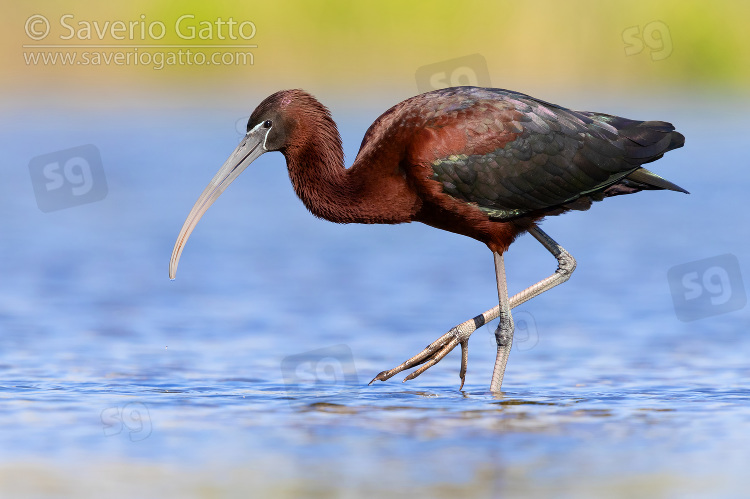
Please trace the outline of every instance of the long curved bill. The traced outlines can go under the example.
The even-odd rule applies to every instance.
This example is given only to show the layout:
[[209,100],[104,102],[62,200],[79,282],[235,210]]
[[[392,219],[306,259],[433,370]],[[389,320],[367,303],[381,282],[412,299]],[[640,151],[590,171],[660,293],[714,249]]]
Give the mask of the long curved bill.
[[195,203],[183,225],[172,252],[169,268],[169,279],[174,279],[181,254],[188,238],[203,215],[222,193],[242,172],[251,163],[266,151],[264,144],[267,131],[258,125],[248,133],[210,182]]

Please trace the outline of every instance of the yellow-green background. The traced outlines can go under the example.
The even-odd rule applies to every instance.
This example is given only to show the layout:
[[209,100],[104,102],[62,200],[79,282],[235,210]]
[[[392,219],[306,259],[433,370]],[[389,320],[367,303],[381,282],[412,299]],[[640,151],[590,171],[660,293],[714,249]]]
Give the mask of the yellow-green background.
[[[561,91],[612,93],[632,95],[686,92],[728,94],[742,93],[750,82],[750,1],[646,1],[612,2],[598,1],[460,2],[347,1],[335,2],[267,1],[219,1],[213,2],[21,2],[4,4],[0,27],[3,105],[7,107],[44,106],[105,106],[200,105],[220,98],[247,98],[246,108],[273,90],[300,86],[324,99],[366,99],[374,93],[398,99],[417,93],[414,74],[420,66],[479,52],[487,61],[493,86],[509,88],[549,97]],[[170,27],[181,14],[194,14],[197,21],[233,17],[236,21],[251,20],[257,28],[254,66],[169,67],[159,71],[143,66],[115,67],[28,67],[24,62],[22,44],[33,43],[23,32],[27,17],[40,13],[54,22],[63,14],[74,14],[74,21],[138,20],[143,13],[147,21],[160,20]],[[672,54],[664,60],[651,60],[648,47],[638,55],[626,56],[622,32],[633,25],[642,27],[656,20],[667,25],[673,46]],[[183,43],[170,30],[167,36],[155,43]]]

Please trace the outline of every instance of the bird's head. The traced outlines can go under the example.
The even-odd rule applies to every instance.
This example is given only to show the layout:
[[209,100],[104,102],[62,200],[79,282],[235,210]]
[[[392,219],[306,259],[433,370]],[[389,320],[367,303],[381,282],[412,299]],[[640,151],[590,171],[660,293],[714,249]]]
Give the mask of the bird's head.
[[311,95],[301,90],[284,90],[271,95],[259,104],[250,117],[247,126],[247,132],[243,139],[209,183],[195,203],[183,225],[172,252],[169,269],[169,278],[174,279],[181,254],[187,240],[202,216],[230,184],[256,159],[266,152],[273,151],[280,151],[286,156],[288,148],[305,142],[302,137],[306,135],[305,131],[309,128],[316,128],[316,122],[322,116],[332,123],[328,110]]

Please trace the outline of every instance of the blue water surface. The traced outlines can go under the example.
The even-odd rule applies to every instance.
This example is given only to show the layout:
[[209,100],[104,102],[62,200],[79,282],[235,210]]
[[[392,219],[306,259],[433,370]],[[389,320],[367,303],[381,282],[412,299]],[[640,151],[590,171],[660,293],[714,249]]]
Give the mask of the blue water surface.
[[[742,207],[748,180],[743,114],[720,106],[690,107],[674,101],[637,110],[624,106],[607,111],[675,122],[688,139],[687,145],[650,166],[692,193],[650,192],[608,199],[589,210],[548,219],[542,227],[577,258],[578,268],[569,282],[516,309],[517,334],[501,395],[487,392],[495,352],[492,322],[472,335],[466,384],[459,392],[459,350],[418,378],[402,385],[403,375],[367,386],[372,377],[410,357],[453,326],[496,304],[492,254],[478,242],[417,224],[398,226],[341,226],[312,218],[293,194],[281,154],[267,154],[254,163],[208,212],[187,244],[175,282],[167,278],[167,264],[177,234],[193,202],[240,139],[233,126],[244,110],[109,113],[96,111],[15,113],[2,117],[2,163],[0,189],[0,497],[740,497],[748,493],[750,452],[750,311],[742,302],[750,269],[750,234]],[[103,200],[41,212],[29,169],[32,158],[88,144],[98,149],[107,185]],[[553,273],[556,262],[532,237],[522,236],[505,257],[512,293]],[[367,126],[378,114],[339,117],[349,164]],[[698,320],[680,321],[679,307],[700,307]],[[677,280],[667,278],[670,268],[687,264]]]

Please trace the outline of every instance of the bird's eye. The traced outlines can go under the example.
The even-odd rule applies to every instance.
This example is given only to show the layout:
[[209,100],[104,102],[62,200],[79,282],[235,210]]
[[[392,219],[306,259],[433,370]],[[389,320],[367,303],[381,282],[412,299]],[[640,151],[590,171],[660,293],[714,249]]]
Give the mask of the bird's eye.
[[265,120],[262,125],[264,129],[265,128],[271,128],[272,124],[273,123],[269,120]]

